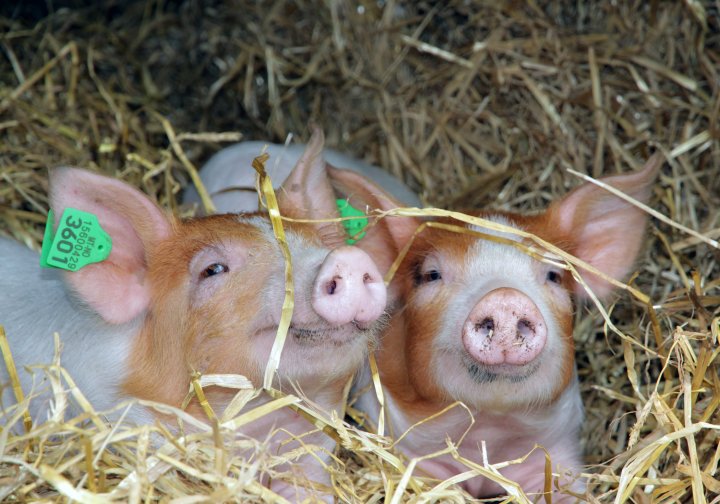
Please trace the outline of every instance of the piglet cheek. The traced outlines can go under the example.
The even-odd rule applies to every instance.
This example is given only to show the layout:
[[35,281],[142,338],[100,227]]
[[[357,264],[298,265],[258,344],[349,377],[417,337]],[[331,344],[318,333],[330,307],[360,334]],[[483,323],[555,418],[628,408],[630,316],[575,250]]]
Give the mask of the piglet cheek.
[[501,365],[522,366],[530,363],[542,352],[547,339],[547,329],[545,321],[539,309],[531,299],[520,291],[510,288],[501,288],[492,291],[483,297],[473,308],[463,325],[462,338],[464,348],[473,359],[480,364],[488,366]]

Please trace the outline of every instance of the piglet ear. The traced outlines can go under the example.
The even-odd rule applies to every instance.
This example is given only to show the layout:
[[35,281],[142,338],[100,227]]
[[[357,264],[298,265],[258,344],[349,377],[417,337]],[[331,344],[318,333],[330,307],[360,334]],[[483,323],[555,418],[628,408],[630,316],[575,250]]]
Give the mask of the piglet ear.
[[[356,246],[360,247],[370,255],[383,273],[387,272],[398,254],[411,238],[420,223],[418,219],[410,217],[385,217],[374,225],[369,226],[365,236],[356,242]],[[386,211],[391,209],[406,206],[396,200],[383,189],[365,177],[353,171],[335,168],[328,164],[327,169],[333,186],[339,195],[345,198],[354,207],[364,212],[368,212],[375,209]]]
[[[552,224],[575,245],[572,251],[574,255],[611,277],[620,280],[626,276],[632,268],[645,237],[645,229],[647,222],[647,214],[640,209],[606,190],[591,183],[585,183],[549,208]],[[662,156],[658,153],[649,160],[640,172],[603,178],[600,181],[617,189],[641,203],[647,203],[651,194],[651,189],[663,160]],[[612,285],[597,276],[582,272],[583,278],[596,296],[603,298],[608,296],[612,290]],[[588,297],[582,285],[576,285],[576,294],[581,297]]]
[[[326,219],[338,217],[338,213],[335,195],[329,181],[323,154],[324,142],[324,135],[321,129],[316,127],[313,131],[311,138],[303,154],[287,178],[278,190],[278,205],[282,214],[289,217],[301,219]],[[326,222],[314,224],[324,243],[331,248],[342,245],[344,241],[344,231],[340,222]]]
[[149,252],[153,245],[170,234],[172,225],[161,209],[146,196],[136,189],[122,182],[77,168],[59,168],[50,171],[50,204],[58,221],[67,206],[96,215],[100,225],[112,238],[112,249],[106,261],[89,265],[75,272],[67,273],[66,279],[73,291],[106,321],[113,324],[127,323],[148,308],[150,297],[150,289],[147,283],[147,261]]

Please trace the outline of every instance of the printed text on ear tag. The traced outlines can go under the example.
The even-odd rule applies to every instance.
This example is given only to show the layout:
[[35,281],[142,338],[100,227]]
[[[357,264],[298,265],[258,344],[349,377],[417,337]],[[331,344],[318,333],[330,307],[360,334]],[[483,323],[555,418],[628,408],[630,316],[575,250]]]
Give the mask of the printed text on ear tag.
[[341,217],[357,217],[359,218],[343,220],[342,223],[349,237],[345,240],[347,244],[352,245],[365,236],[364,228],[368,225],[368,220],[363,212],[351,206],[347,200],[343,199],[337,199],[336,203]]
[[53,234],[54,220],[53,210],[49,210],[42,247],[40,262],[42,267],[51,267],[74,271],[90,264],[100,262],[108,258],[112,247],[112,239],[101,227],[96,216],[90,213],[67,207],[63,213],[56,230]]

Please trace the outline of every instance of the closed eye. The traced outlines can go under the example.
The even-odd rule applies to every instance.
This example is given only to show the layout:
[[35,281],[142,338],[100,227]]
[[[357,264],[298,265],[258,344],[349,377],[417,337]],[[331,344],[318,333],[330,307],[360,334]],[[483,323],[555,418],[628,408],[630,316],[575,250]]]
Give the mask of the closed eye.
[[204,269],[200,274],[200,280],[206,279],[213,276],[229,272],[229,269],[227,265],[220,263],[213,263]]

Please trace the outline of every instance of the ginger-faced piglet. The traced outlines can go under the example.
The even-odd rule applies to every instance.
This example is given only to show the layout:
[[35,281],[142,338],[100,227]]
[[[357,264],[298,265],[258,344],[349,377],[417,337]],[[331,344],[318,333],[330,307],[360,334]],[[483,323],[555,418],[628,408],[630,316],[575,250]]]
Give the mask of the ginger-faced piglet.
[[[344,199],[352,206],[362,211],[373,209],[387,210],[394,207],[409,205],[420,206],[420,199],[407,187],[384,170],[324,147],[324,134],[320,128],[315,127],[304,153],[313,152],[317,169],[301,180],[311,190],[307,191],[307,199],[295,203],[305,207],[311,207],[316,199],[323,200]],[[244,212],[258,210],[258,199],[255,190],[255,172],[251,168],[252,160],[266,150],[270,157],[266,164],[267,173],[276,181],[287,175],[291,171],[303,149],[302,145],[283,145],[249,141],[223,149],[211,158],[200,170],[200,176],[217,209],[226,212]],[[383,274],[387,272],[398,253],[414,230],[408,227],[406,218],[388,217],[367,227],[365,236],[354,244],[369,254]],[[199,198],[194,188],[190,187],[185,194],[183,200],[188,203],[197,203]],[[388,293],[390,309],[395,305],[396,293],[392,284]],[[290,187],[287,183],[277,190],[281,194]],[[328,208],[318,214],[331,215]]]
[[[385,393],[388,431],[397,438],[413,425],[460,400],[471,411],[457,406],[411,429],[399,442],[401,451],[413,458],[447,449],[446,438],[458,443],[460,456],[483,465],[483,442],[489,464],[513,460],[530,453],[536,443],[546,448],[551,458],[553,471],[580,471],[582,461],[578,436],[583,416],[574,361],[573,328],[573,299],[588,296],[566,270],[536,259],[509,244],[436,228],[427,228],[415,239],[396,276],[406,307],[394,314],[376,356]],[[631,269],[644,239],[645,213],[611,193],[592,184],[584,184],[550,206],[546,211],[535,216],[482,210],[474,215],[534,234],[572,254],[616,280],[625,277]],[[519,483],[531,499],[544,491],[545,452],[537,450],[526,461],[501,469],[501,475]],[[602,181],[646,203],[661,161],[655,156],[641,172],[608,177]],[[444,480],[469,469],[449,454],[421,461],[418,466],[423,473]],[[461,483],[473,496],[488,497],[503,492],[491,479],[475,476]],[[611,293],[612,286],[600,277],[579,271],[594,293],[602,299]],[[376,421],[379,408],[374,391],[368,386],[358,405]],[[516,235],[467,227],[517,242],[523,241]],[[560,480],[579,492],[585,485],[570,478]],[[366,370],[358,388],[369,385],[369,374]],[[555,501],[574,498],[565,494],[556,494]],[[458,221],[440,220],[449,224],[461,225]]]
[[[63,346],[62,362],[98,411],[109,409],[120,400],[134,397],[180,406],[187,392],[191,372],[243,374],[259,388],[279,323],[285,290],[283,258],[266,214],[218,215],[182,221],[169,216],[141,192],[119,181],[72,167],[50,171],[50,203],[58,220],[68,206],[94,214],[113,241],[109,259],[72,272],[41,270],[37,254],[10,240],[0,238],[0,324],[5,326],[24,390],[29,392],[33,379],[24,366],[53,361],[53,332],[59,332]],[[293,392],[296,388],[327,411],[343,409],[343,387],[361,364],[384,318],[387,292],[378,268],[364,251],[344,245],[344,230],[336,223],[305,224],[286,222],[285,227],[294,269],[295,308],[274,386]],[[314,219],[338,216],[335,200],[316,188],[327,175],[316,144],[309,147],[278,194],[281,212],[292,217]],[[280,410],[247,425],[241,433],[265,441],[276,427],[297,434],[313,431],[315,427],[291,410]],[[234,390],[213,386],[205,391],[214,410],[220,414],[234,395]],[[304,456],[296,468],[311,480],[330,481],[314,457]],[[31,412],[35,420],[48,416],[49,394],[32,399]],[[335,442],[320,432],[304,437],[302,442],[332,449]],[[153,422],[154,412],[136,405],[129,414],[135,422]],[[275,480],[272,487],[287,497],[300,499],[305,493]],[[2,399],[5,407],[14,401],[11,387],[4,387]],[[269,449],[276,453],[283,439],[277,433],[269,441]],[[207,418],[195,401],[187,409],[199,418]],[[3,365],[0,382],[9,383]],[[249,408],[268,400],[259,396]],[[282,450],[297,448],[297,444],[289,443]]]

